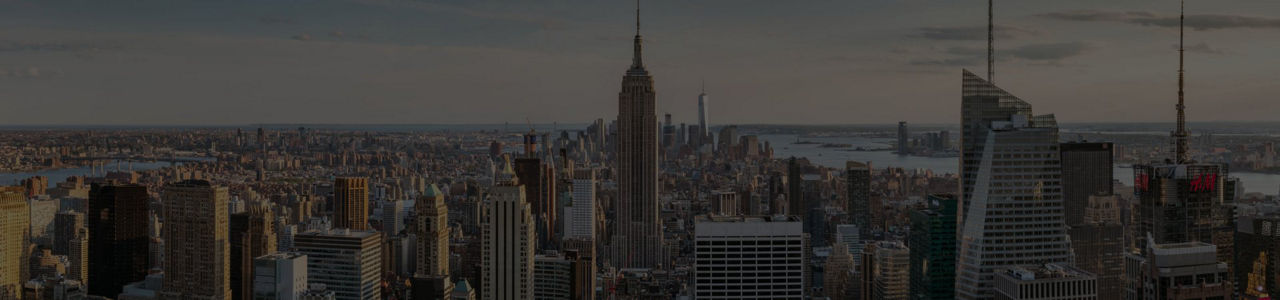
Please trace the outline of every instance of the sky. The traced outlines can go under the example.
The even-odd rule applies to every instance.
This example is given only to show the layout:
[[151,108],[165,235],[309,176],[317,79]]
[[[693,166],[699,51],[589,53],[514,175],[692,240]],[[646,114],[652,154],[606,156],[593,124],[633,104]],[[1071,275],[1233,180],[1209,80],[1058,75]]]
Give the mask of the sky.
[[[635,26],[635,2],[612,0],[222,0],[40,1],[0,0],[0,125],[126,124],[225,125],[268,123],[379,124],[584,123],[597,118],[615,119],[622,76],[629,65]],[[696,123],[697,97],[703,81],[710,98],[711,124],[776,124],[959,123],[961,69],[986,74],[986,0],[650,0],[640,3],[645,64],[655,79],[659,114],[670,113],[677,122]],[[996,1],[996,84],[1034,105],[1035,114],[1055,114],[1060,122],[1173,122],[1176,93],[1178,1],[1052,0]],[[1280,108],[1280,6],[1273,0],[1189,0],[1186,37],[1187,101],[1189,121],[1278,121]]]

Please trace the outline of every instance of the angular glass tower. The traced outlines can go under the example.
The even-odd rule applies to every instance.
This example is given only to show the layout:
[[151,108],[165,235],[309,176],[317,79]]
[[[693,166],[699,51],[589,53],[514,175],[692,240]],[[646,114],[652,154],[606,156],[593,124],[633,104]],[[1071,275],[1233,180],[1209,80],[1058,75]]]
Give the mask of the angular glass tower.
[[963,74],[962,113],[962,198],[956,283],[956,299],[992,299],[994,295],[994,274],[999,268],[1041,265],[1047,263],[1071,263],[1072,257],[1066,231],[1062,193],[1058,127],[1052,115],[1033,116],[1031,112],[1031,105],[966,70]]

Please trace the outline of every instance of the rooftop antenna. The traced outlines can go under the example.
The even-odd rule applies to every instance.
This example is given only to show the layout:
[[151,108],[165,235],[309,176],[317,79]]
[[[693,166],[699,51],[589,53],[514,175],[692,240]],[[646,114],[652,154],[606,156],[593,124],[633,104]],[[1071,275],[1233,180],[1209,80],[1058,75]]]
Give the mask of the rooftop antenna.
[[994,53],[994,11],[993,0],[988,0],[988,47],[988,60],[987,64],[988,70],[988,75],[987,80],[991,83],[995,84],[994,75],[994,66],[995,62]]
[[1181,1],[1180,15],[1179,56],[1178,83],[1178,103],[1176,107],[1177,111],[1177,128],[1173,135],[1175,139],[1175,159],[1177,163],[1183,163],[1189,161],[1188,150],[1188,133],[1185,127],[1184,83],[1185,81],[1184,58],[1185,54],[1184,43],[1185,30],[1184,26],[1185,20],[1185,1]]

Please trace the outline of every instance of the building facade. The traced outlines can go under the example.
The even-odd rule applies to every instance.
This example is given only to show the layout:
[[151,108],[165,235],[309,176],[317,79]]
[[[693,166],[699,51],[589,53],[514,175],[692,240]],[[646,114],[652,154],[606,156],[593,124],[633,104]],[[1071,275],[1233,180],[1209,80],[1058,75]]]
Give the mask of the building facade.
[[484,213],[486,217],[482,225],[482,264],[480,297],[486,300],[511,300],[532,298],[534,285],[533,279],[535,244],[535,232],[530,204],[525,201],[524,186],[520,185],[508,161],[500,172],[497,185],[491,191],[490,197],[484,205]]
[[114,297],[120,294],[125,284],[145,280],[149,267],[149,195],[146,187],[138,185],[101,185],[95,184],[91,186],[86,222],[89,228],[89,288],[89,294],[106,297]]
[[368,216],[368,207],[369,187],[367,178],[349,177],[340,177],[335,179],[333,187],[334,198],[333,205],[334,209],[333,228],[342,228],[360,231],[369,229],[367,220]]
[[659,215],[658,190],[658,126],[656,112],[656,95],[653,78],[646,69],[642,59],[642,42],[637,19],[637,31],[633,43],[633,60],[622,81],[622,88],[618,95],[617,138],[617,175],[618,195],[616,231],[610,244],[613,248],[612,265],[621,268],[663,268],[667,264]]
[[253,259],[252,300],[298,300],[308,287],[308,279],[307,258],[304,254],[285,252],[264,255]]
[[962,141],[962,182],[960,237],[955,297],[959,299],[991,299],[994,295],[994,277],[997,269],[1051,263],[1070,263],[1072,255],[1064,219],[1058,130],[1056,121],[1052,115],[1033,116],[1030,105],[966,70],[963,75],[962,122],[964,137]]
[[693,291],[695,299],[806,299],[805,278],[805,238],[800,220],[795,217],[762,217],[740,216],[735,217],[701,216],[695,220],[694,234],[695,252]]
[[336,229],[328,231],[310,231],[296,235],[294,241],[296,252],[307,257],[308,284],[320,284],[333,294],[335,300],[380,300],[382,289],[380,285],[382,277],[382,233],[374,231],[359,231],[347,229]]
[[232,298],[230,283],[230,245],[229,240],[228,189],[203,180],[187,180],[166,185],[162,194],[164,224],[162,234],[164,241],[164,282],[159,297],[166,300],[192,299],[209,300],[223,300]]
[[1097,278],[1091,273],[1063,264],[1047,264],[1039,267],[1017,267],[1001,270],[996,277],[996,300],[1098,300]]
[[952,299],[954,295],[956,256],[956,229],[957,199],[956,195],[928,195],[929,209],[911,212],[911,229],[909,235],[910,257],[910,299],[915,300],[944,299]]

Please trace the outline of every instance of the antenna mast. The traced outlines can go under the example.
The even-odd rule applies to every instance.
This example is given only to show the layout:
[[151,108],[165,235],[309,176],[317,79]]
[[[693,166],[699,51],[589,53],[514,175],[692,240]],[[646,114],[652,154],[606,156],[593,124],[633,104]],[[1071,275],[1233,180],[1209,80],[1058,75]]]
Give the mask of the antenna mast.
[[988,75],[987,80],[992,83],[995,84],[994,75],[994,66],[995,62],[994,53],[994,9],[993,0],[988,0],[988,60],[987,64],[988,70]]
[[1185,72],[1184,66],[1185,56],[1184,42],[1185,36],[1185,1],[1182,0],[1180,14],[1179,58],[1178,81],[1178,102],[1176,107],[1177,111],[1177,127],[1174,134],[1175,142],[1175,159],[1177,163],[1189,162],[1188,145],[1188,133],[1186,129],[1185,118],[1184,92]]

